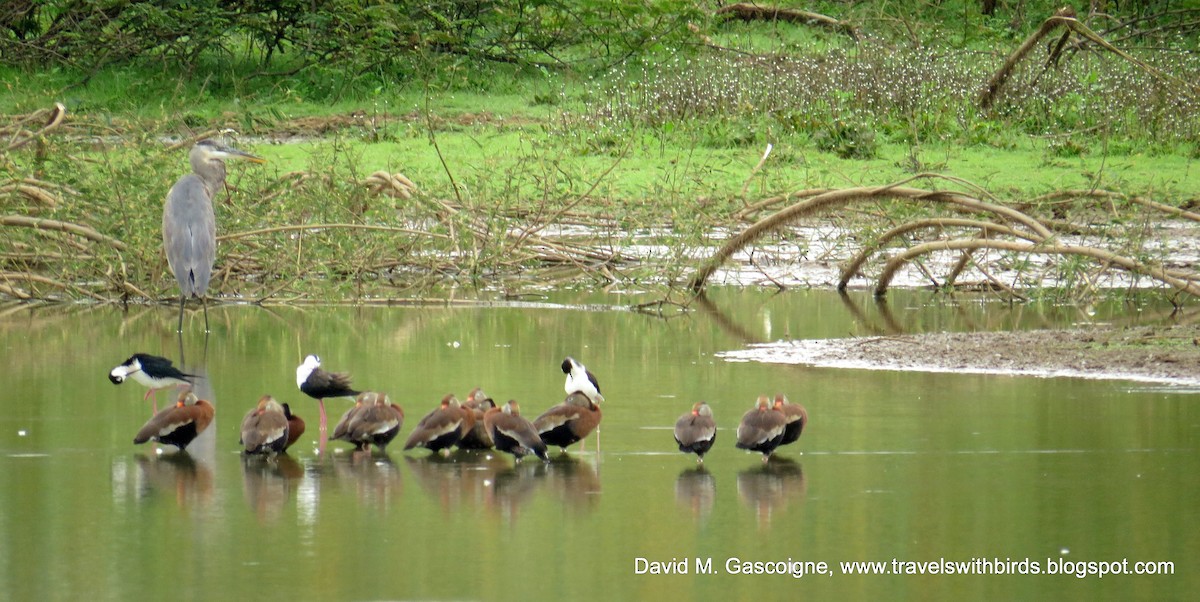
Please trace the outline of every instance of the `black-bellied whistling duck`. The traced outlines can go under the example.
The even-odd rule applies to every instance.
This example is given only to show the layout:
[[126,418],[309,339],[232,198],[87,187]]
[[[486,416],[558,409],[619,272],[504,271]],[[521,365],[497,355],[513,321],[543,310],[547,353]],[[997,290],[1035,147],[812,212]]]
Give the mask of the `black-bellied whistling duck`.
[[784,435],[780,443],[781,446],[793,443],[800,437],[807,423],[808,419],[807,412],[803,405],[796,403],[791,403],[784,394],[777,394],[774,403],[774,408],[782,411],[786,419],[786,423]]
[[157,413],[144,425],[134,438],[134,444],[141,444],[153,440],[178,447],[181,451],[211,424],[216,410],[208,401],[199,399],[192,391],[186,391],[181,393],[176,404]]
[[288,436],[284,451],[291,447],[304,433],[306,429],[306,425],[303,419],[293,414],[288,403],[283,403],[282,406],[288,425]]
[[319,431],[324,434],[327,430],[327,417],[324,405],[324,399],[328,398],[351,397],[357,396],[360,392],[351,388],[351,380],[349,375],[345,373],[331,373],[321,368],[321,359],[315,355],[308,355],[301,365],[297,367],[296,374],[297,384],[301,392],[319,401],[320,414],[319,423]]
[[576,391],[568,395],[564,401],[548,409],[533,421],[535,429],[546,445],[560,447],[562,450],[588,436],[600,423],[602,416],[599,406],[583,392]]
[[477,387],[471,391],[462,405],[464,409],[470,410],[473,414],[474,424],[473,428],[461,438],[457,445],[461,449],[472,449],[479,450],[493,448],[494,442],[484,423],[485,413],[496,406],[494,400],[485,394],[482,389]]
[[518,402],[511,400],[501,409],[494,406],[485,413],[484,424],[492,439],[497,450],[513,455],[517,463],[526,455],[533,454],[545,461],[548,460],[547,447],[536,431],[532,423],[520,415]]
[[341,440],[351,442],[349,435],[351,430],[361,418],[364,407],[364,402],[367,397],[363,394],[359,394],[355,400],[355,404],[344,413],[336,424],[330,436],[331,440]]
[[244,454],[278,454],[286,448],[289,435],[289,424],[283,408],[271,395],[261,397],[256,407],[250,410],[242,421],[240,442],[244,447]]
[[448,394],[442,400],[439,406],[421,419],[406,441],[404,449],[408,450],[417,447],[424,447],[434,452],[439,452],[454,445],[468,432],[473,428],[474,420],[473,412],[462,408],[460,403],[454,395]]
[[561,364],[561,369],[566,375],[564,386],[564,392],[569,395],[576,392],[582,392],[597,405],[604,400],[596,378],[587,368],[572,357],[567,356]]
[[356,400],[356,406],[342,418],[345,426],[340,422],[335,432],[335,438],[354,443],[357,450],[365,450],[371,445],[375,445],[383,453],[387,445],[398,435],[404,420],[404,413],[400,406],[391,402],[390,398],[384,393],[370,391],[361,393]]
[[694,404],[693,408],[678,419],[674,427],[674,437],[681,451],[687,453],[695,453],[698,457],[698,463],[702,463],[704,454],[708,452],[715,442],[716,430],[712,411],[708,404],[702,401]]
[[190,387],[196,375],[184,373],[174,366],[170,359],[143,353],[136,353],[122,363],[110,370],[109,379],[113,384],[122,384],[126,379],[131,378],[148,389],[143,398],[143,403],[147,398],[154,397],[152,413],[158,413],[156,392],[161,389],[173,387]]
[[769,456],[778,446],[783,439],[786,423],[786,418],[782,411],[774,408],[766,395],[759,397],[754,408],[744,414],[737,429],[737,448],[763,453],[763,462],[768,461]]

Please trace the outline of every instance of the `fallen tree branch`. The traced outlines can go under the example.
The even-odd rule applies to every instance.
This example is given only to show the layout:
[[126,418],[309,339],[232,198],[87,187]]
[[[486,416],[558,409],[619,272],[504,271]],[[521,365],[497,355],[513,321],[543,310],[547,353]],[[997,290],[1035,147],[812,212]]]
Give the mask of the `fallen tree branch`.
[[[1151,66],[1114,46],[1076,19],[1075,10],[1069,6],[1064,6],[1056,11],[1054,15],[1049,18],[1014,51],[988,81],[978,99],[978,106],[985,110],[992,107],[1001,89],[1016,67],[1045,36],[1058,27],[1064,27],[1138,67],[1156,78],[1171,82],[1181,87],[1190,89],[1194,92],[1200,90],[1195,85],[1163,72]],[[1049,58],[1047,65],[1054,60],[1065,42],[1065,36],[1059,42]]]
[[798,9],[789,9],[765,6],[749,3],[736,3],[721,7],[715,11],[715,15],[726,15],[746,21],[762,20],[767,21],[777,20],[786,22],[815,25],[841,32],[857,40],[859,38],[857,28],[850,23],[817,13]]
[[904,264],[921,255],[942,250],[969,250],[990,249],[1035,254],[1072,255],[1089,257],[1111,264],[1127,271],[1152,278],[1194,296],[1200,296],[1200,283],[1174,276],[1168,270],[1100,249],[1082,246],[1028,243],[982,239],[956,239],[935,241],[916,245],[888,259],[880,276],[874,292],[877,297],[883,296],[896,273]]
[[389,226],[340,223],[329,223],[325,224],[292,225],[274,227],[221,235],[216,238],[220,242],[280,232],[340,229],[347,229],[390,232],[426,236],[436,238],[449,239],[449,236],[429,232]]
[[989,213],[1022,224],[1030,230],[1033,235],[1043,240],[1052,239],[1053,233],[1034,218],[1010,208],[978,200],[956,192],[944,191],[931,191],[895,185],[845,189],[827,192],[790,206],[757,222],[726,242],[698,271],[689,284],[689,288],[697,292],[703,289],[706,281],[716,269],[738,251],[763,235],[773,231],[797,219],[828,209],[856,202],[873,201],[896,198],[917,201],[945,203],[961,211],[976,213]]
[[102,234],[90,227],[56,220],[36,218],[24,216],[11,215],[0,217],[0,226],[9,226],[24,227],[36,229],[62,231],[81,236],[94,242],[101,242],[109,245],[119,250],[126,250],[126,245],[120,241]]
[[[902,224],[884,233],[871,246],[865,246],[849,261],[843,266],[837,287],[838,291],[845,290],[850,279],[856,274],[872,255],[876,253],[893,239],[919,229],[938,228],[971,228],[1025,239],[1034,242],[1039,242],[1041,239],[1004,225],[983,221],[958,218],[932,218]],[[960,265],[951,271],[951,282],[957,274],[965,265]]]

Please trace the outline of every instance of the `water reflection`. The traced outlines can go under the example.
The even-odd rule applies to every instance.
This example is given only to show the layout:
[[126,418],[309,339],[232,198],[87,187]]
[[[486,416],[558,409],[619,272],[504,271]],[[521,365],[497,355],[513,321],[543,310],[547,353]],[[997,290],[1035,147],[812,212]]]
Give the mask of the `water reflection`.
[[514,523],[520,515],[520,509],[530,501],[543,482],[538,473],[545,474],[540,469],[541,461],[526,461],[507,466],[495,473],[490,489],[491,493],[486,502],[487,509],[503,517],[510,523]]
[[683,470],[676,479],[675,486],[675,497],[678,504],[688,509],[694,519],[703,520],[711,513],[716,495],[715,477],[703,466],[701,465]]
[[243,488],[245,500],[260,522],[274,522],[278,520],[285,504],[292,496],[297,487],[297,482],[304,477],[304,467],[292,457],[285,455],[270,457],[263,455],[248,455],[242,454]]
[[214,480],[212,468],[207,463],[197,460],[187,451],[151,455],[137,454],[135,460],[139,470],[135,478],[134,489],[135,500],[142,502],[163,494],[174,497],[176,505],[183,508],[204,508],[212,503],[214,491]]
[[453,454],[446,456],[436,453],[420,456],[405,456],[406,462],[420,487],[437,502],[443,513],[449,514],[463,505],[474,507],[488,504],[493,496],[493,487],[498,475],[508,469],[507,460],[490,451],[468,451],[460,450]]
[[596,466],[577,457],[563,453],[552,457],[550,462],[539,463],[537,474],[543,475],[548,490],[557,496],[568,512],[579,512],[585,514],[595,509],[599,502],[601,490],[601,483]]
[[760,527],[769,527],[775,512],[783,509],[796,500],[803,500],[806,495],[806,481],[800,464],[788,458],[772,455],[767,463],[757,463],[754,467],[741,471],[737,477],[737,488],[739,499],[753,509]]
[[399,468],[388,454],[367,449],[350,451],[343,453],[322,454],[319,460],[319,487],[326,487],[336,483],[338,487],[345,483],[351,487],[360,503],[388,508],[403,495],[403,482]]

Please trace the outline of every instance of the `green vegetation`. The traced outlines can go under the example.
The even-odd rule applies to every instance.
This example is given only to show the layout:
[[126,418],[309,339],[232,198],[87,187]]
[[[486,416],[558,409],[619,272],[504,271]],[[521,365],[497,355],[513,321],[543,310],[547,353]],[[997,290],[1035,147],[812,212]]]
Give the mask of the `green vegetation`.
[[[85,3],[43,0],[0,14],[0,110],[6,150],[0,147],[2,213],[88,227],[122,245],[11,223],[4,228],[2,295],[18,298],[160,299],[175,294],[158,239],[162,197],[186,166],[184,151],[170,145],[220,132],[271,160],[265,167],[235,166],[217,212],[223,240],[213,290],[251,300],[392,298],[463,285],[506,289],[574,281],[682,284],[698,266],[696,250],[776,208],[798,190],[884,185],[929,172],[955,179],[927,184],[985,194],[1042,219],[1088,225],[1110,248],[1149,262],[1171,262],[1165,246],[1146,251],[1155,234],[1145,225],[1164,216],[1130,199],[1146,199],[1186,211],[1200,201],[1200,106],[1197,10],[1149,0],[1110,7],[1112,15],[1080,15],[1080,21],[1142,63],[1133,63],[1073,33],[1050,62],[1060,30],[1018,65],[988,110],[977,102],[983,86],[1010,53],[1057,9],[1053,2],[1000,2],[989,17],[978,2],[817,2],[807,7],[853,26],[844,30],[778,21],[739,21],[714,14],[703,3],[597,1],[382,4],[346,2],[186,3],[115,2],[96,9]],[[939,212],[883,199],[824,218],[850,221],[864,237]],[[406,174],[420,189],[412,196],[370,178],[379,172]],[[1062,261],[1060,282],[1090,282],[1088,262]],[[624,250],[634,242],[662,244],[647,258]],[[43,132],[55,102],[66,107],[66,119]]]

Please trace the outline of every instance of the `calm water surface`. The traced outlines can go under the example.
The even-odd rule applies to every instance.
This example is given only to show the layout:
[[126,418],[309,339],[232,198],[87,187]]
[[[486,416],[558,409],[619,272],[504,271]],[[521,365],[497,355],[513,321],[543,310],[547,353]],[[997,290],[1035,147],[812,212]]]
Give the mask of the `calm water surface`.
[[[631,300],[620,295],[557,293],[522,304],[445,307],[214,308],[214,332],[204,341],[200,315],[191,315],[183,366],[207,375],[199,390],[218,406],[216,422],[185,454],[130,443],[151,410],[135,382],[113,387],[105,374],[136,350],[180,359],[172,308],[7,307],[0,319],[0,352],[5,368],[0,417],[0,591],[10,600],[224,600],[268,596],[291,600],[466,599],[528,600],[689,599],[750,600],[795,596],[876,598],[1191,598],[1200,586],[1200,418],[1195,391],[1115,381],[837,370],[721,361],[714,354],[763,341],[910,331],[1037,328],[1084,322],[1152,323],[1165,320],[1165,311],[1114,306],[1094,309],[934,303],[923,293],[897,293],[886,308],[827,292],[716,291],[709,308],[669,320],[615,309]],[[351,371],[358,386],[388,392],[409,416],[401,437],[445,394],[482,386],[497,399],[516,398],[530,416],[563,399],[561,359],[573,354],[596,372],[606,396],[599,444],[544,465],[479,454],[431,458],[422,450],[361,458],[334,442],[326,454],[316,453],[316,404],[295,390],[294,368],[308,353],[319,353],[329,369]],[[840,562],[1030,561],[1047,570],[1049,561],[1173,561],[1171,576],[1070,576],[847,575]],[[733,448],[733,428],[758,395],[778,391],[808,406],[811,422],[802,439],[768,464]],[[289,456],[271,462],[242,460],[237,429],[243,414],[267,392],[290,404],[311,426]],[[669,427],[697,399],[711,403],[721,430],[703,469],[675,450]],[[829,575],[735,575],[725,571],[730,558],[746,561],[817,561],[829,563]],[[638,575],[639,559],[686,562],[689,575]],[[696,560],[712,560],[713,575],[696,575]],[[350,403],[330,400],[333,421]]]

